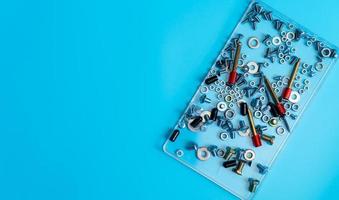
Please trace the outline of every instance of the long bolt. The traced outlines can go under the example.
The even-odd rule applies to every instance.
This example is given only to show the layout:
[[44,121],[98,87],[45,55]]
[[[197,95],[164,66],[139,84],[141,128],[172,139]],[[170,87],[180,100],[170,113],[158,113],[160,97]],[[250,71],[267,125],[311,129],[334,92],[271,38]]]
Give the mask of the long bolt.
[[296,75],[298,71],[298,69],[300,65],[300,59],[299,57],[296,63],[295,62],[294,68],[292,72],[287,86],[283,92],[282,94],[282,98],[284,99],[288,99],[290,97],[292,90],[292,85],[296,76]]

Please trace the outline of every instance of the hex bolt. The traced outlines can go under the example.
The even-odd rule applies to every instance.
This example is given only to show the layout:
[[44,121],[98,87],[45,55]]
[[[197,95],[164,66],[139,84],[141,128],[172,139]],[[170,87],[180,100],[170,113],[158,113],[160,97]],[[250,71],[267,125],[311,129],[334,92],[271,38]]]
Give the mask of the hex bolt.
[[242,172],[246,162],[242,160],[239,160],[238,164],[237,164],[236,168],[233,169],[234,172],[239,175],[242,175]]
[[203,94],[200,98],[200,103],[211,103],[211,99],[208,98],[206,94]]
[[224,158],[227,162],[234,154],[235,156],[236,151],[230,147],[227,147],[226,150],[226,152],[224,156]]
[[268,144],[273,145],[274,144],[275,136],[272,135],[272,136],[264,134],[261,134],[261,139],[268,143]]
[[251,178],[248,179],[249,183],[249,191],[253,193],[255,192],[257,187],[260,182],[259,180]]
[[268,169],[268,167],[263,165],[259,163],[258,162],[257,167],[259,171],[259,173],[263,175],[267,173]]

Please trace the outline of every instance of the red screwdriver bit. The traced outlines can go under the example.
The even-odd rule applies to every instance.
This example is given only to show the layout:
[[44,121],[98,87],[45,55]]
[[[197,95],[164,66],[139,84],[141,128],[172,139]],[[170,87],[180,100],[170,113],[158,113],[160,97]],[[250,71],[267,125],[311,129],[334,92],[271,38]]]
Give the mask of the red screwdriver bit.
[[248,106],[247,107],[247,111],[248,119],[250,123],[250,127],[252,132],[252,142],[255,147],[258,147],[262,145],[261,141],[260,136],[256,131],[255,127],[252,113]]
[[281,117],[285,116],[286,111],[282,103],[280,102],[272,88],[270,81],[264,76],[264,81],[269,92],[271,97],[272,97],[273,100],[278,113]]
[[236,48],[236,52],[233,64],[233,68],[231,72],[230,73],[228,81],[229,86],[230,85],[234,85],[236,81],[237,77],[237,73],[236,71],[238,66],[238,62],[240,55],[241,47],[242,45],[240,41],[238,41],[237,44]]

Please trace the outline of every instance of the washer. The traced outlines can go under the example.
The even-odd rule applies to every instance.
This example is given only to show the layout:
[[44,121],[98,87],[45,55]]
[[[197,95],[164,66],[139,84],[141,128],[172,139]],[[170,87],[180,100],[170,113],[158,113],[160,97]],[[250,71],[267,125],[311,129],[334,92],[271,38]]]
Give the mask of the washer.
[[262,116],[263,115],[261,111],[257,110],[254,112],[254,117],[260,119]]
[[289,100],[291,103],[295,103],[294,104],[299,102],[300,101],[300,97],[301,98],[299,93],[295,91],[292,91],[290,95]]
[[274,37],[272,39],[272,43],[273,45],[278,46],[281,44],[281,40],[279,36]]
[[280,126],[276,128],[276,133],[279,135],[284,135],[285,133],[285,129],[282,127]]
[[270,119],[271,118],[267,115],[263,115],[262,118],[261,118],[264,123],[268,123],[268,122]]
[[205,161],[209,159],[211,154],[210,153],[207,148],[208,147],[201,147],[197,149],[196,154],[197,158],[202,161]]
[[226,95],[225,97],[225,101],[228,102],[232,102],[233,98],[231,95]]
[[318,61],[315,65],[315,69],[320,72],[321,71],[325,68],[324,67],[323,63],[319,62]]
[[295,34],[292,32],[287,32],[286,34],[286,38],[290,41],[294,39],[295,39]]
[[221,112],[222,112],[226,111],[227,107],[227,106],[226,102],[219,102],[217,105],[217,109]]
[[177,157],[179,157],[179,158],[183,156],[184,156],[184,154],[183,150],[180,149],[175,152]]
[[297,104],[293,104],[292,107],[293,112],[294,111],[298,111],[299,109],[299,105]]
[[321,55],[324,57],[329,57],[331,54],[331,50],[328,48],[326,47],[321,50]]
[[249,161],[253,161],[255,159],[256,155],[254,151],[250,149],[247,149],[244,153],[243,155],[245,160]]
[[203,94],[208,92],[208,87],[206,86],[204,86],[200,88],[200,92],[203,93]]
[[225,132],[223,132],[219,134],[219,138],[223,141],[227,140],[228,138],[228,134]]
[[258,38],[256,37],[251,37],[249,38],[247,43],[250,48],[255,49],[260,47],[260,42]]
[[257,63],[253,61],[249,62],[248,61],[247,65],[249,69],[248,68],[248,73],[253,74],[254,74],[258,73],[259,69],[259,67]]

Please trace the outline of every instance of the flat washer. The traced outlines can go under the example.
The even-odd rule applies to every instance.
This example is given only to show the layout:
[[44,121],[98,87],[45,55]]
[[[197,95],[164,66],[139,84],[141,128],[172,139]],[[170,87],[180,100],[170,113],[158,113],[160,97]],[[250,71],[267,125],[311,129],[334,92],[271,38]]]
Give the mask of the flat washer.
[[261,111],[257,110],[254,112],[254,117],[258,119],[260,119],[262,116],[263,115]]
[[255,49],[260,47],[260,42],[258,38],[256,37],[251,37],[249,38],[247,43],[250,48]]
[[258,73],[259,69],[259,67],[257,63],[253,61],[247,63],[248,69],[248,73],[253,74],[254,74]]
[[328,48],[326,47],[321,50],[321,55],[324,57],[329,57],[331,54],[331,50]]
[[295,39],[295,34],[292,32],[287,32],[286,34],[286,38],[290,41],[294,39]]
[[208,147],[201,147],[197,149],[196,154],[197,158],[202,161],[205,161],[209,159],[211,154],[210,153],[207,148]]
[[249,161],[253,161],[255,159],[256,155],[254,151],[250,149],[247,149],[244,153],[243,155],[245,160]]
[[219,102],[217,105],[217,109],[221,112],[222,112],[226,111],[227,107],[227,106],[226,102]]
[[299,102],[300,101],[300,97],[301,98],[299,93],[295,91],[292,91],[290,95],[289,100],[291,103],[295,103],[294,104]]
[[263,119],[261,120],[265,123],[268,123],[270,119],[270,117],[268,115],[264,114],[261,119]]
[[280,126],[276,128],[276,133],[279,135],[284,135],[285,133],[285,129],[282,127]]
[[200,92],[203,94],[208,92],[208,87],[206,86],[204,86],[200,88]]
[[176,154],[176,156],[180,158],[180,157],[184,156],[184,154],[183,150],[179,149],[175,152]]
[[281,40],[279,36],[274,37],[272,39],[272,43],[273,45],[278,46],[281,44]]
[[225,132],[223,132],[219,134],[219,138],[223,141],[227,140],[228,138],[228,134]]

